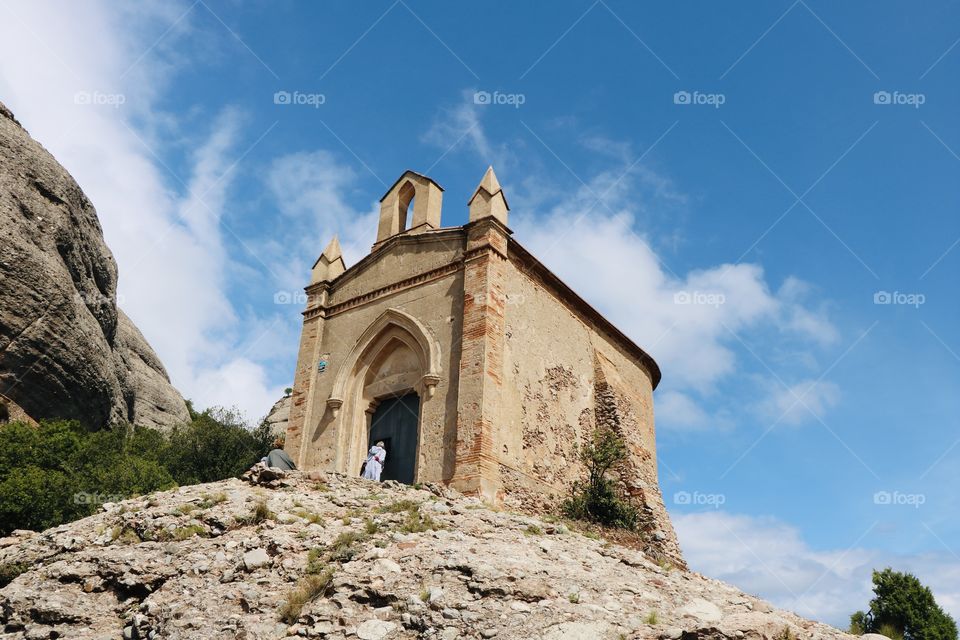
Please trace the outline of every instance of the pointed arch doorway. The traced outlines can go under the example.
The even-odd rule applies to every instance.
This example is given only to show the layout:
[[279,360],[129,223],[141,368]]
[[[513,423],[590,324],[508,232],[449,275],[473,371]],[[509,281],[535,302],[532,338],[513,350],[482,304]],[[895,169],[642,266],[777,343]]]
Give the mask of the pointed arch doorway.
[[384,399],[377,403],[371,416],[368,447],[383,440],[387,455],[380,480],[394,480],[407,484],[414,484],[416,477],[420,399],[419,395],[413,392]]
[[422,405],[428,405],[440,380],[440,348],[436,340],[417,319],[398,309],[390,308],[378,317],[361,335],[338,372],[327,404],[329,416],[336,428],[335,463],[337,470],[352,474],[358,473],[371,445],[378,440],[384,440],[387,445],[387,461],[381,479],[393,479],[408,483],[416,483],[421,470],[422,420]]

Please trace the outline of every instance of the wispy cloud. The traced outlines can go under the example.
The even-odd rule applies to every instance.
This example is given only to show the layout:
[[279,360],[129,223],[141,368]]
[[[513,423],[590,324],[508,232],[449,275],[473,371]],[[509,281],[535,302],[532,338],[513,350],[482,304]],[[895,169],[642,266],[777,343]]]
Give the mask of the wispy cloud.
[[[192,17],[185,3],[147,3],[129,11],[103,2],[72,4],[38,2],[4,6],[0,28],[0,76],[5,99],[34,137],[46,146],[74,176],[96,206],[107,241],[120,267],[119,289],[128,313],[160,355],[176,386],[200,406],[221,403],[240,406],[252,421],[267,410],[284,385],[270,385],[262,366],[244,358],[237,337],[240,318],[227,294],[231,270],[223,219],[240,157],[254,140],[242,135],[243,114],[229,106],[214,116],[204,132],[187,134],[178,118],[158,106],[169,81],[187,62],[173,45],[191,30]],[[31,65],[22,64],[22,51],[31,51]]]

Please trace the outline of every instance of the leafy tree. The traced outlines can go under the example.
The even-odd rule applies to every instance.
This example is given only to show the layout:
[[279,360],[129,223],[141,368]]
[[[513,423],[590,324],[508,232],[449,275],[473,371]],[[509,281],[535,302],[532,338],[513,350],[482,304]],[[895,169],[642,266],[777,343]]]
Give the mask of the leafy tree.
[[897,572],[888,567],[882,571],[873,571],[874,597],[867,612],[858,611],[851,615],[851,633],[880,633],[896,639],[913,640],[957,640],[958,634],[956,623],[936,602],[932,592],[912,574]]
[[41,422],[35,427],[21,421],[0,426],[0,534],[5,534],[16,528],[42,529],[92,514],[100,502],[173,486],[172,478],[158,462],[144,459],[127,446],[128,437],[125,429],[120,428],[91,433],[75,422]]
[[632,506],[609,474],[620,466],[626,458],[627,450],[626,445],[618,433],[608,427],[599,427],[594,433],[591,441],[581,452],[581,459],[588,470],[586,480],[575,482],[570,495],[560,507],[564,515],[572,518],[630,530],[637,529],[638,515],[636,508]]
[[271,443],[260,427],[254,433],[247,429],[238,411],[219,408],[213,408],[194,415],[191,423],[174,429],[170,434],[168,448],[164,456],[166,466],[177,482],[182,485],[208,482],[238,476],[269,452]]

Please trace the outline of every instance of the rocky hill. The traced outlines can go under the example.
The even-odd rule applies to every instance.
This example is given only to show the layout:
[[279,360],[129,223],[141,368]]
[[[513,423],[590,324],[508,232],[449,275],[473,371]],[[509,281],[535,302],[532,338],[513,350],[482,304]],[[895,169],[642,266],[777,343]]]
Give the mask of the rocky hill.
[[295,471],[284,478],[258,477],[259,484],[235,480],[188,487],[104,506],[100,514],[41,533],[19,532],[0,541],[0,574],[12,581],[0,590],[0,616],[4,638],[326,638],[372,640],[410,638],[583,639],[850,639],[835,629],[773,608],[766,602],[698,574],[655,564],[640,552],[576,531],[561,523],[509,513],[434,486],[417,488],[324,474],[310,477]]
[[292,396],[286,395],[277,401],[272,407],[264,420],[269,424],[270,432],[276,436],[285,436],[292,402]]
[[171,385],[161,362],[137,328],[116,305],[117,267],[104,239],[95,208],[66,170],[20,125],[9,110],[0,103],[0,401],[3,405],[0,418],[25,414],[33,419],[69,418],[97,428],[118,420],[162,429],[189,419],[185,401]]

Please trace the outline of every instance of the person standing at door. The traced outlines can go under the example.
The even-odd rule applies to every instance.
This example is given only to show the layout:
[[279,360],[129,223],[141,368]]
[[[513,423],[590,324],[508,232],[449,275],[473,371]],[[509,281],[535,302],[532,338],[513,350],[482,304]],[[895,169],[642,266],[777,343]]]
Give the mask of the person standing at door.
[[364,467],[362,477],[366,479],[374,480],[379,482],[386,456],[386,452],[383,441],[378,441],[374,446],[370,448]]

